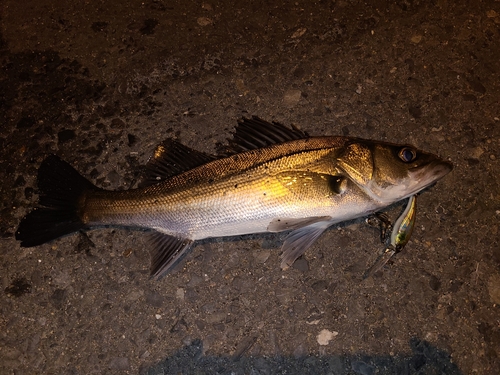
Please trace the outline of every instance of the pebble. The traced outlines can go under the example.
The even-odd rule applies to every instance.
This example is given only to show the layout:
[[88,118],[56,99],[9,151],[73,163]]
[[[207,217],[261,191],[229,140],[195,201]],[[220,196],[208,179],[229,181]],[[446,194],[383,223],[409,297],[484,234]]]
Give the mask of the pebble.
[[130,369],[130,365],[129,360],[127,357],[116,357],[111,359],[109,365],[109,369],[116,370],[122,370],[122,371]]
[[326,329],[324,329],[320,331],[320,332],[317,336],[317,340],[318,344],[323,346],[328,345],[331,340],[336,336],[338,335],[338,332],[334,331],[330,331]]
[[184,300],[185,296],[185,290],[182,288],[177,288],[176,293],[176,298],[180,300]]
[[265,263],[268,259],[270,255],[270,251],[268,250],[260,250],[262,251],[257,251],[253,254],[256,262],[261,264]]
[[154,291],[146,291],[145,294],[145,299],[147,304],[151,306],[156,307],[158,308],[162,306],[164,301],[164,297],[159,294],[158,292]]
[[411,42],[416,44],[420,43],[420,42],[422,39],[422,35],[415,35],[411,37]]
[[308,262],[307,260],[303,258],[300,258],[294,262],[293,267],[294,268],[302,272],[307,272],[309,269]]
[[196,275],[192,275],[191,279],[190,280],[187,284],[187,286],[192,287],[194,287],[201,283],[203,280],[204,279],[200,276]]
[[486,12],[487,17],[490,18],[495,18],[499,16],[499,14],[494,10],[490,10]]
[[299,28],[292,34],[291,38],[294,39],[299,38],[305,34],[307,30],[306,28]]
[[207,17],[199,17],[197,20],[198,25],[202,26],[202,27],[210,25],[213,23],[212,19],[211,19]]
[[479,159],[480,157],[484,152],[484,150],[479,146],[474,148],[470,151],[471,158],[475,159]]
[[300,99],[302,94],[300,90],[293,89],[289,89],[291,90],[286,91],[284,95],[283,102],[285,106],[289,107],[293,107],[298,103]]
[[67,291],[64,289],[56,289],[49,298],[49,300],[56,309],[62,309],[66,301],[67,297]]
[[206,10],[207,11],[212,11],[213,9],[212,5],[208,3],[203,3],[202,5],[202,9]]
[[495,304],[500,305],[500,275],[495,274],[490,277],[488,281],[488,290],[490,297],[491,302]]

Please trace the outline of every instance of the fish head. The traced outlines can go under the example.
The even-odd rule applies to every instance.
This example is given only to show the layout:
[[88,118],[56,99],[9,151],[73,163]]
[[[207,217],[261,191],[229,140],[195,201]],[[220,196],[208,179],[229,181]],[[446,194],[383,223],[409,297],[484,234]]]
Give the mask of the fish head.
[[338,158],[339,166],[348,177],[369,196],[382,204],[387,205],[413,195],[431,185],[444,176],[452,170],[452,164],[433,154],[421,151],[410,145],[400,145],[388,143],[359,140],[354,140],[348,144]]

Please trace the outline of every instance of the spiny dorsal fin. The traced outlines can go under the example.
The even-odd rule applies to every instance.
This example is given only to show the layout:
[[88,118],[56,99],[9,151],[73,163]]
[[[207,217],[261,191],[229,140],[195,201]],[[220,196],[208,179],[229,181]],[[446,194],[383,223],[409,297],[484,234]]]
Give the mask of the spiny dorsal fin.
[[254,116],[251,119],[243,118],[239,121],[232,139],[228,139],[229,144],[222,147],[219,151],[220,156],[227,156],[246,151],[269,146],[294,140],[308,138],[308,134],[293,126],[289,128],[279,123],[275,122],[271,123]]
[[179,174],[209,162],[216,158],[212,156],[192,149],[172,139],[167,139],[157,146],[152,156],[146,165],[146,173],[145,180],[141,186],[147,186],[152,185]]

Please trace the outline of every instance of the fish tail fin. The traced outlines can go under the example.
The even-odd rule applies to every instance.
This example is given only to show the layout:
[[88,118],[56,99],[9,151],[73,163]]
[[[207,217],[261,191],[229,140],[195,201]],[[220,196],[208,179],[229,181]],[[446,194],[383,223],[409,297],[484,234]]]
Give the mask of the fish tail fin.
[[60,237],[85,228],[86,226],[82,221],[78,212],[79,199],[85,191],[99,189],[82,176],[70,165],[55,155],[49,155],[42,163],[38,171],[39,207],[34,209],[22,219],[15,234],[16,239],[21,241],[21,247],[30,247],[40,245]]

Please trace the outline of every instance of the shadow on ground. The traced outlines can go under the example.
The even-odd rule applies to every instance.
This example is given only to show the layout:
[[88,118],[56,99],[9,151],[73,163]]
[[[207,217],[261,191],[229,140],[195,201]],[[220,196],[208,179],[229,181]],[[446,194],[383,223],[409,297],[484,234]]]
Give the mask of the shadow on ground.
[[224,356],[220,357],[203,355],[203,344],[201,340],[194,341],[160,363],[140,372],[144,375],[171,374],[289,374],[326,374],[337,375],[358,374],[362,375],[383,374],[396,374],[400,375],[413,374],[420,374],[461,375],[461,371],[451,360],[450,356],[447,352],[433,346],[425,341],[414,338],[409,341],[412,353],[408,355],[403,354],[382,356],[372,356],[367,354],[330,356],[318,357],[314,356],[292,357],[281,356],[267,357]]

